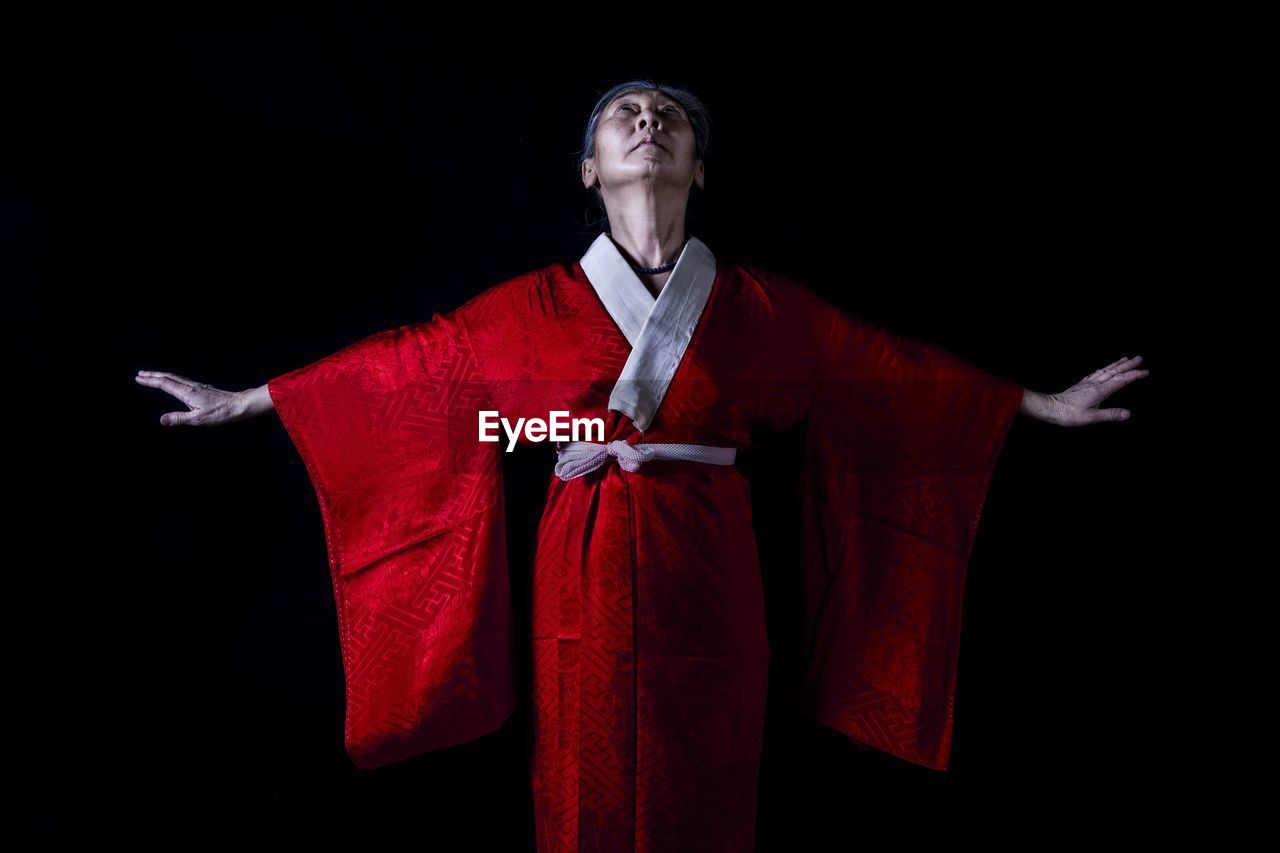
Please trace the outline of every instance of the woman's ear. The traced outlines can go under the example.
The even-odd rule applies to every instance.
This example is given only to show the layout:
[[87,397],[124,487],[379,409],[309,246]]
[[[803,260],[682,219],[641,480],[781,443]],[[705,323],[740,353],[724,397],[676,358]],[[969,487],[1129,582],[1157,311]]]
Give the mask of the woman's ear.
[[599,185],[599,180],[594,168],[593,158],[589,158],[584,160],[581,166],[581,176],[583,181],[584,187],[589,189]]

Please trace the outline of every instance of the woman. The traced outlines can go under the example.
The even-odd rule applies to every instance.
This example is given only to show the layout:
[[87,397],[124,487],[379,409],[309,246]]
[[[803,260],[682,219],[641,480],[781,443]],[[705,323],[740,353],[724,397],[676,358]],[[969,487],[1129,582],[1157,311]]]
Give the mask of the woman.
[[[580,176],[604,206],[609,224],[579,260],[534,270],[491,288],[452,312],[373,335],[247,392],[227,392],[171,374],[142,370],[136,380],[174,395],[190,408],[162,416],[163,425],[213,425],[276,410],[305,462],[322,507],[347,685],[346,745],[359,767],[375,767],[495,731],[517,702],[501,483],[501,445],[478,440],[483,411],[524,426],[558,412],[603,421],[591,441],[560,439],[535,548],[533,594],[534,803],[539,850],[751,849],[770,654],[748,483],[732,461],[760,437],[806,422],[801,565],[804,638],[794,690],[795,707],[857,741],[939,770],[948,766],[963,583],[986,489],[1007,431],[1017,413],[1067,427],[1127,418],[1127,410],[1097,408],[1104,399],[1143,375],[1139,357],[1119,359],[1058,394],[1044,395],[983,372],[934,346],[896,335],[844,313],[795,282],[752,266],[722,264],[685,226],[690,193],[704,186],[708,115],[690,92],[645,81],[628,81],[599,98],[586,129]],[[542,440],[537,430],[517,434],[521,443]]]

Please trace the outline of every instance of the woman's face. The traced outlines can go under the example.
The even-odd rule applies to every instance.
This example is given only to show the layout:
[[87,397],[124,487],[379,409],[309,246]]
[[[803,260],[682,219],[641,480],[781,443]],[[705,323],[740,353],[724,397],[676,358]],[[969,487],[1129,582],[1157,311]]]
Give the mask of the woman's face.
[[687,194],[692,183],[703,188],[704,170],[702,161],[697,159],[694,129],[679,102],[660,92],[650,90],[619,95],[602,110],[596,130],[594,155],[582,163],[582,179],[587,188],[599,188],[607,192],[634,182],[656,182],[676,188]]

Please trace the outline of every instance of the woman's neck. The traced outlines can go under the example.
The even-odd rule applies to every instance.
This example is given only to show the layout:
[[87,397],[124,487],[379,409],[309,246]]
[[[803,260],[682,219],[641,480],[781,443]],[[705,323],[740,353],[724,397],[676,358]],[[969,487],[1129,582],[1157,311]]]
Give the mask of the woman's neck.
[[[673,222],[665,227],[656,227],[652,222],[643,227],[636,227],[622,221],[611,227],[610,235],[622,254],[634,268],[650,268],[664,265],[678,258],[687,240],[683,219]],[[655,297],[659,294],[669,278],[671,270],[656,273],[637,273],[637,275]]]

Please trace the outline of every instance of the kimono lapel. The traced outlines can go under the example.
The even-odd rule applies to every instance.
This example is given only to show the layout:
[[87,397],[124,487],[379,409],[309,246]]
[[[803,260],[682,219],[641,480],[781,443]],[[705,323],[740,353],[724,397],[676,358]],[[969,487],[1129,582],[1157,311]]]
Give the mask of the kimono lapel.
[[686,350],[709,297],[716,275],[716,258],[701,240],[690,236],[659,296],[655,300],[606,231],[602,232],[580,260],[579,264],[607,310],[632,346],[632,350],[610,396],[609,409],[619,411],[630,417],[641,433],[649,427]]

